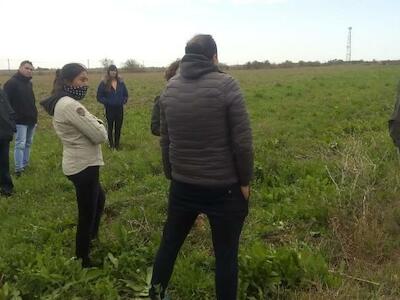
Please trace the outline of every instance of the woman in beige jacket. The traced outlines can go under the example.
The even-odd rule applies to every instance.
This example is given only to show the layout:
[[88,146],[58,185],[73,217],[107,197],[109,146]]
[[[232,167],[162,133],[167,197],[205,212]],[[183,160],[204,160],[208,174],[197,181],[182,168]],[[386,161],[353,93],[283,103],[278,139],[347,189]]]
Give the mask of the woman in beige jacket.
[[104,208],[105,196],[104,192],[99,181],[99,166],[104,165],[101,148],[101,144],[107,140],[107,132],[102,122],[89,112],[80,102],[85,96],[88,88],[88,76],[87,71],[81,64],[71,63],[57,71],[53,86],[52,96],[40,103],[53,118],[53,126],[63,145],[62,170],[75,187],[78,207],[78,223],[76,237],[76,256],[82,260],[82,267],[91,267],[89,255],[90,241],[97,237],[101,214]]

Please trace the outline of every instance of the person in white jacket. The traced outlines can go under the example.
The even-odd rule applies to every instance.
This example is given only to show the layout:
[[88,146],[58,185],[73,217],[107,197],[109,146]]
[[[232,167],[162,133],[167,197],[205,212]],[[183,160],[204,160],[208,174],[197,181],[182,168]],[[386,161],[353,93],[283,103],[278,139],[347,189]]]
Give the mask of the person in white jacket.
[[91,267],[91,262],[89,257],[90,247],[90,242],[97,237],[101,215],[104,209],[105,195],[99,180],[99,166],[104,165],[101,148],[101,144],[107,140],[107,132],[102,121],[90,113],[80,102],[85,96],[88,88],[88,77],[87,70],[81,64],[71,63],[64,66],[61,70],[57,70],[56,77],[53,84],[53,90],[49,98],[40,103],[53,118],[53,126],[63,145],[63,151],[62,166],[63,172],[75,186],[78,208],[78,223],[76,237],[76,255],[82,262],[82,267]]

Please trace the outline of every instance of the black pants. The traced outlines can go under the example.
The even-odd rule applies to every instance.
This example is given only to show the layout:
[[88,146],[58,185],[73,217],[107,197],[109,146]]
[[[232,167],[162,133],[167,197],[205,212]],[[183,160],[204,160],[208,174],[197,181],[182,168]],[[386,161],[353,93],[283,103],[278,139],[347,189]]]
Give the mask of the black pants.
[[9,149],[10,141],[6,140],[0,140],[0,192],[5,194],[9,194],[11,193],[13,189],[13,185],[11,177],[9,171]]
[[111,148],[119,148],[120,143],[121,127],[122,129],[123,119],[123,106],[107,106],[105,107],[106,111],[106,117],[108,125],[108,137],[109,143]]
[[105,195],[99,181],[99,166],[91,166],[76,174],[67,177],[72,181],[75,187],[78,207],[78,223],[76,237],[76,255],[78,258],[82,258],[82,263],[84,266],[90,264],[89,255],[90,241],[97,237],[101,215],[104,209]]
[[[160,247],[155,259],[151,283],[153,288],[160,284],[162,297],[169,282],[177,255],[183,243],[199,213],[203,213],[207,215],[211,227],[212,239],[216,261],[215,279],[217,300],[235,300],[237,293],[238,269],[238,254],[239,240],[244,221],[248,211],[248,202],[243,196],[238,185],[222,188],[206,188],[172,181],[170,188],[168,215],[164,228]],[[154,294],[155,288],[150,289],[150,295]]]

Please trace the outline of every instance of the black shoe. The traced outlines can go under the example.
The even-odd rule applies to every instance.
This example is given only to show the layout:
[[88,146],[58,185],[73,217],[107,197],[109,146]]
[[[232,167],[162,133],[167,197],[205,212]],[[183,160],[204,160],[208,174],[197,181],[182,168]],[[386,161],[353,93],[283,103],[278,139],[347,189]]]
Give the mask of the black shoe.
[[15,175],[17,178],[21,177],[22,173],[22,171],[17,171],[16,170]]
[[166,293],[165,289],[162,288],[160,284],[156,285],[151,285],[150,289],[149,290],[149,298],[152,300],[169,300],[169,298],[167,294]]
[[88,257],[86,258],[82,258],[82,268],[89,268],[93,267],[93,266],[89,258]]
[[0,190],[0,195],[3,196],[8,197],[12,196],[13,192],[12,190]]

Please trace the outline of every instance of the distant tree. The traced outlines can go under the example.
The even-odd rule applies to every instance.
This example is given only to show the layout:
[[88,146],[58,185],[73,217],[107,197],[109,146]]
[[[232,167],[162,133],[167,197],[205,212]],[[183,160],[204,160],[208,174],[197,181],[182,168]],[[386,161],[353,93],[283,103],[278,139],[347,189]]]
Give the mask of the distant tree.
[[271,62],[270,64],[269,60],[265,60],[264,63],[263,62],[265,68],[267,68],[271,67]]
[[34,69],[37,71],[48,71],[51,69],[47,68],[44,68],[39,66]]
[[274,66],[267,60],[263,61],[265,62],[261,62],[259,61],[255,60],[251,62],[250,61],[245,64],[244,67],[247,69],[264,69],[271,68]]
[[287,60],[284,62],[279,64],[280,67],[287,68],[294,67],[296,64],[289,60]]
[[218,63],[219,68],[222,70],[229,70],[230,68],[231,67],[227,64],[223,63]]
[[144,70],[144,66],[145,65],[141,64],[134,59],[128,59],[123,63],[122,68],[131,71],[142,71]]
[[112,59],[106,58],[104,58],[100,60],[100,62],[104,69],[108,69],[109,66],[114,64],[114,61]]
[[330,60],[325,64],[330,65],[336,65],[346,63],[341,59],[332,59],[334,60]]

